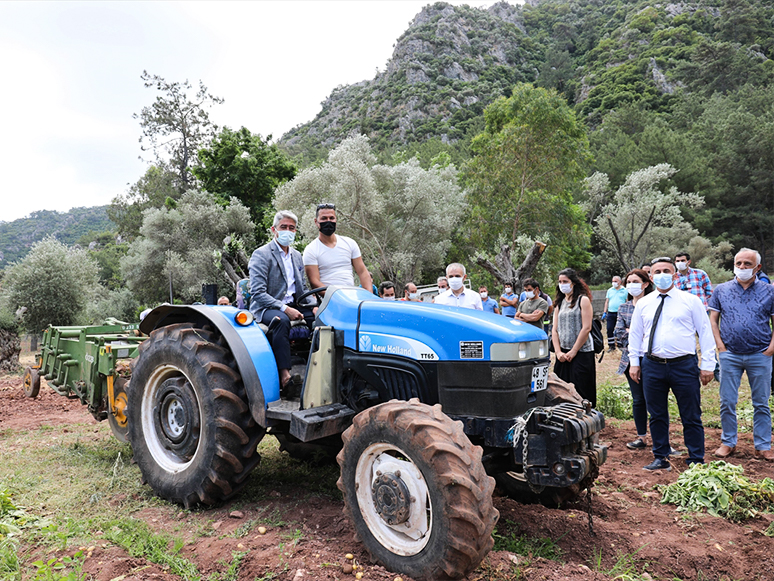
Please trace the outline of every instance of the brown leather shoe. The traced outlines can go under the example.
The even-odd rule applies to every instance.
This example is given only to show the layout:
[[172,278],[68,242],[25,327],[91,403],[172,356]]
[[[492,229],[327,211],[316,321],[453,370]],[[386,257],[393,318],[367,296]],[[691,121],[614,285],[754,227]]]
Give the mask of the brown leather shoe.
[[774,461],[774,451],[770,450],[754,450],[753,457],[758,459],[762,459],[770,462]]
[[714,456],[720,458],[725,458],[729,457],[735,453],[735,447],[731,447],[722,443],[721,446],[714,452]]

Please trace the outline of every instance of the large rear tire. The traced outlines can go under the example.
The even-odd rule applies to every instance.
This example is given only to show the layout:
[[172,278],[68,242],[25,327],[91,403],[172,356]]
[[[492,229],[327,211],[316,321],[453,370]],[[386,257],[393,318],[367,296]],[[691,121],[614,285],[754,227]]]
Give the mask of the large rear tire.
[[251,417],[242,380],[230,352],[217,343],[218,337],[215,333],[186,324],[176,324],[155,330],[140,346],[140,353],[132,371],[127,410],[130,443],[143,478],[159,496],[190,507],[198,503],[210,505],[230,497],[242,487],[248,474],[260,460],[256,448],[265,432]]
[[460,422],[453,421],[441,411],[440,405],[429,407],[412,398],[409,402],[395,400],[367,409],[356,416],[352,426],[343,433],[344,446],[337,459],[341,467],[341,475],[337,483],[344,496],[346,513],[354,524],[356,535],[374,559],[391,571],[404,573],[416,579],[437,580],[462,578],[475,569],[493,545],[492,532],[500,513],[492,505],[493,479],[487,476],[481,462],[482,450],[471,443],[464,433]]

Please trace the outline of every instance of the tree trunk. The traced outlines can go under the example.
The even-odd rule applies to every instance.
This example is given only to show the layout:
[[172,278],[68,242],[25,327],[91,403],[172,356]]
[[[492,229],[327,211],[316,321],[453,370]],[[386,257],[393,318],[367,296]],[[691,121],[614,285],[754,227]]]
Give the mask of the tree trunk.
[[227,258],[226,254],[221,254],[221,263],[227,276],[231,280],[234,287],[235,288],[240,279],[245,277],[240,277],[237,273],[232,265],[230,260]]
[[530,277],[534,271],[540,258],[545,250],[546,244],[536,241],[533,246],[527,254],[523,262],[518,268],[514,268],[511,258],[511,249],[510,245],[502,245],[500,251],[495,257],[494,262],[481,255],[477,255],[475,258],[476,263],[495,277],[502,287],[507,283],[512,283],[514,293],[519,294],[521,293],[523,285],[522,281]]

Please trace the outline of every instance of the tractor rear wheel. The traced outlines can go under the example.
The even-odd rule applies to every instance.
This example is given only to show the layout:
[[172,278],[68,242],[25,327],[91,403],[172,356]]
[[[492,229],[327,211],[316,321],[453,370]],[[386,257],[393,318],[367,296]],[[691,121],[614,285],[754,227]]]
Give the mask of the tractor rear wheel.
[[175,324],[155,330],[140,346],[140,354],[134,365],[128,396],[127,412],[130,442],[143,478],[159,496],[190,507],[198,503],[209,505],[232,496],[244,485],[247,476],[260,460],[256,448],[265,432],[252,418],[246,398],[245,390],[231,353],[217,342],[219,338],[215,333],[186,324]]
[[374,559],[391,571],[404,573],[416,579],[436,580],[462,578],[476,567],[493,546],[492,532],[499,515],[492,503],[493,479],[487,476],[481,461],[482,449],[472,445],[459,424],[441,412],[440,404],[432,407],[413,399],[408,402],[394,400],[368,409],[355,416],[352,426],[343,433],[344,446],[337,458],[341,468],[341,475],[337,483],[344,496],[346,513],[354,524],[356,535]]

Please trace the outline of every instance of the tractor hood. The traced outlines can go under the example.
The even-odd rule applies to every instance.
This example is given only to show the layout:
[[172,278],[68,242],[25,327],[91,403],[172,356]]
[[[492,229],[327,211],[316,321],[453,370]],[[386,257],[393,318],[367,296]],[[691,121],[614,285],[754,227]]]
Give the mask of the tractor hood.
[[[389,301],[381,299],[361,288],[347,287],[330,287],[318,312],[318,321],[344,333],[344,346],[355,351],[401,356],[421,361],[445,361],[476,360],[481,361],[543,358],[548,356],[547,335],[533,325],[499,315],[471,309],[417,302]],[[516,343],[539,342],[526,347],[516,345]]]

